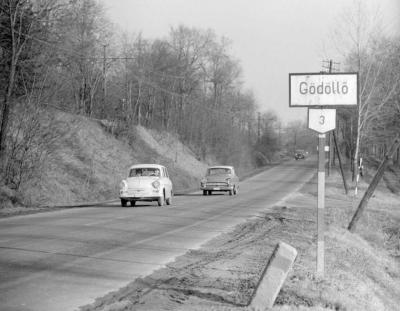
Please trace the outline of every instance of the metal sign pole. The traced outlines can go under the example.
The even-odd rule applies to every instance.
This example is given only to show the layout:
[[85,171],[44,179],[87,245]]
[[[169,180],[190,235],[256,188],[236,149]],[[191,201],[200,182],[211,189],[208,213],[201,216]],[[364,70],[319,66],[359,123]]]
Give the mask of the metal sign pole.
[[324,277],[324,220],[325,198],[325,148],[326,134],[319,134],[319,139],[318,154],[319,152],[318,161],[318,184],[317,215],[317,275],[322,278]]

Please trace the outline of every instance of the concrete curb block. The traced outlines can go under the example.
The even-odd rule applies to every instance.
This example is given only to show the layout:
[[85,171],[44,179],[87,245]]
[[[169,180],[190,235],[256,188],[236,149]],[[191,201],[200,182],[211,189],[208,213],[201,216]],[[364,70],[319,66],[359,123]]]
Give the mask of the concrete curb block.
[[276,247],[261,277],[250,304],[251,309],[256,311],[266,310],[272,307],[279,292],[297,256],[297,250],[291,246],[281,241]]

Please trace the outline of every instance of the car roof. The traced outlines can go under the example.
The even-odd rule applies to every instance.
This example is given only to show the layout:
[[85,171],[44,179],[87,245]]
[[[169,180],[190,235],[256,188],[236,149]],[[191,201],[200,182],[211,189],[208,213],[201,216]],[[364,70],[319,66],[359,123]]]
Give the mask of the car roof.
[[227,168],[232,169],[235,167],[231,166],[212,166],[208,167],[208,169],[213,168]]
[[140,168],[164,168],[164,166],[159,164],[136,164],[131,166],[130,165],[129,169]]

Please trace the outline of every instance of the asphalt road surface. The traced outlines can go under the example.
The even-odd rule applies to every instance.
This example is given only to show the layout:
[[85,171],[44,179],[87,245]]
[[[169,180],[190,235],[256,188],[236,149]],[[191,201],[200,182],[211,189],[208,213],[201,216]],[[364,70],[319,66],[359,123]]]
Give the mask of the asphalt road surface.
[[124,286],[138,277],[147,275],[191,249],[199,248],[204,242],[224,232],[229,231],[237,224],[277,204],[286,196],[299,188],[310,179],[317,169],[316,161],[308,159],[297,161],[293,160],[259,174],[241,182],[238,196],[220,195],[204,196],[198,193],[175,197],[171,206],[158,207],[156,203],[140,203],[135,207],[120,207],[118,203],[101,206],[69,209],[0,219],[0,311],[49,310],[77,310],[79,306],[91,303],[98,297]]

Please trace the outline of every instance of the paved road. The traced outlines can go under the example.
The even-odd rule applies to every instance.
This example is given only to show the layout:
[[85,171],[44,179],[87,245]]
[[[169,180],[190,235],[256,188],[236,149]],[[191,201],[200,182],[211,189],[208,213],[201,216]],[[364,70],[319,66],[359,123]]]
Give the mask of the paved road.
[[189,249],[197,248],[210,239],[233,228],[237,224],[269,208],[309,180],[316,171],[316,162],[311,160],[294,161],[275,167],[242,182],[240,191],[238,196],[221,195],[205,196],[194,194],[175,197],[172,205],[167,207],[159,207],[154,204],[145,204],[132,208],[122,208],[116,204],[85,208],[79,208],[1,219],[0,224],[0,310],[14,311],[35,310],[76,310],[80,306],[90,303],[96,298],[125,285],[138,277],[147,275],[183,254]]

